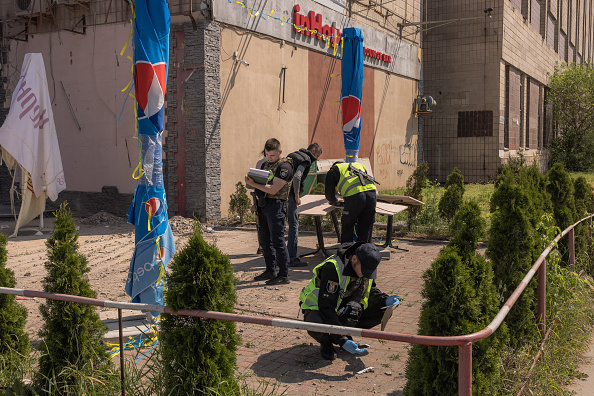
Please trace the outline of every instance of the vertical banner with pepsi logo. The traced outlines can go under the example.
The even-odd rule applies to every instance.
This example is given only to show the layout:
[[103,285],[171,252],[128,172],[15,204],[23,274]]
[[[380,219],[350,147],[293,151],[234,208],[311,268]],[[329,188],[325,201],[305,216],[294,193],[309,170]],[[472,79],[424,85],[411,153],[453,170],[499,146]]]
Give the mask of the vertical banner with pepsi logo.
[[342,119],[345,151],[346,153],[346,162],[357,162],[358,157],[361,127],[361,103],[363,83],[364,66],[363,43],[363,35],[361,29],[352,27],[344,29],[342,36],[343,42],[343,52],[341,64],[341,97]]
[[138,180],[133,201],[128,211],[128,222],[135,225],[135,249],[131,262],[125,290],[133,302],[164,305],[164,293],[166,284],[166,266],[176,250],[168,218],[162,167],[162,139],[164,116],[164,99],[168,66],[170,18],[167,0],[136,0],[134,23],[134,77],[140,162],[134,176]]

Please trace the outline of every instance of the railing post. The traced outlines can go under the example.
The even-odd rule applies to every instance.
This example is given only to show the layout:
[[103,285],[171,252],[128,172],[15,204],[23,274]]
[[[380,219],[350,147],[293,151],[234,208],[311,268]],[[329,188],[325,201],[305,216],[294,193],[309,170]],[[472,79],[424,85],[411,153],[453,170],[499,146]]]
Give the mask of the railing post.
[[592,216],[590,216],[590,217],[588,220],[588,246],[592,246]]
[[118,308],[118,319],[119,333],[120,355],[120,361],[121,383],[121,396],[125,396],[125,370],[124,357],[123,338],[123,334],[122,313],[122,309]]
[[574,228],[571,228],[568,234],[569,246],[569,264],[571,269],[574,270],[575,262],[575,237]]
[[538,284],[537,288],[538,298],[537,314],[538,320],[538,326],[541,338],[544,338],[546,326],[546,259],[544,259],[539,268],[538,273]]
[[459,378],[458,382],[459,392],[459,396],[472,396],[472,343],[468,342],[464,344],[459,346]]

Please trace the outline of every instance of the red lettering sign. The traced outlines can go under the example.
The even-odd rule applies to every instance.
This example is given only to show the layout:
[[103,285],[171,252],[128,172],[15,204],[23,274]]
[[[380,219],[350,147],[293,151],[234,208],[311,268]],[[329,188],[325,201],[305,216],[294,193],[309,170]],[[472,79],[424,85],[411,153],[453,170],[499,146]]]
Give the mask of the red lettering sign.
[[[299,14],[300,10],[300,6],[297,3],[294,7],[294,12],[293,19],[294,23],[293,27],[295,32],[314,38],[316,40],[325,41],[335,48],[339,45],[341,36],[340,30],[334,27],[335,23],[331,26],[327,25],[323,25],[323,18],[321,14],[317,14],[313,11],[309,11],[308,15]],[[363,50],[364,55],[387,63],[391,63],[391,56],[364,47]]]

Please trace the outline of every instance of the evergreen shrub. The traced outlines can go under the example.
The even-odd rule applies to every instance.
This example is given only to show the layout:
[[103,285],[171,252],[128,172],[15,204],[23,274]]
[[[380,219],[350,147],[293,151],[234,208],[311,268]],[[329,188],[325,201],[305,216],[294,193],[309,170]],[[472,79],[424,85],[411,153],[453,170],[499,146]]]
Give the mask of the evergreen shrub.
[[241,224],[243,224],[247,214],[248,214],[251,206],[251,201],[247,194],[247,190],[242,182],[238,182],[235,186],[236,188],[235,192],[230,195],[229,212],[230,218],[234,215],[239,216],[239,220]]
[[[406,185],[406,190],[405,195],[412,197],[420,201],[423,201],[422,190],[427,183],[428,178],[427,177],[429,168],[428,163],[425,161],[419,165],[408,179]],[[410,232],[417,216],[422,211],[422,205],[413,205],[406,210],[407,214],[407,227]]]
[[[423,296],[425,300],[421,312],[419,334],[433,336],[449,336],[469,334],[480,330],[487,326],[499,311],[499,303],[493,281],[493,272],[489,262],[476,253],[478,240],[485,234],[485,222],[480,215],[480,208],[476,202],[471,201],[462,205],[452,221],[453,238],[423,275],[424,282]],[[406,369],[407,384],[404,390],[404,395],[452,395],[458,393],[458,348],[414,345],[409,354]],[[473,345],[473,394],[494,395],[500,390],[501,372],[502,368],[498,355],[505,344],[508,335],[507,326],[503,325],[494,335]]]
[[[0,294],[0,387],[11,386],[15,376],[20,370],[21,366],[27,363],[30,350],[30,341],[25,329],[27,314],[26,308],[17,303],[15,295]],[[14,288],[16,284],[14,273],[11,269],[6,268],[7,254],[6,248],[7,240],[5,235],[0,234],[0,287]]]
[[462,205],[464,192],[465,192],[464,181],[464,177],[460,170],[456,167],[452,173],[446,179],[445,191],[439,202],[439,212],[441,217],[449,221],[453,218],[458,208]]
[[[163,314],[159,335],[165,385],[167,395],[194,395],[202,394],[210,388],[218,388],[220,382],[224,382],[231,394],[237,393],[238,386],[233,374],[236,364],[235,350],[239,342],[234,322],[194,317]],[[236,282],[229,259],[215,246],[205,242],[200,232],[199,226],[195,224],[193,234],[185,247],[174,256],[169,266],[170,273],[167,282],[166,304],[175,312],[184,309],[195,310],[205,310],[232,313],[236,297],[235,286]]]
[[[535,237],[535,230],[530,220],[529,212],[532,208],[529,197],[524,188],[517,184],[513,172],[506,170],[499,175],[495,185],[495,190],[491,200],[491,225],[488,238],[487,255],[492,263],[494,274],[494,280],[501,304],[506,301],[530,269],[536,256],[541,253],[537,251],[538,238]],[[521,345],[534,334],[535,326],[535,282],[531,282],[526,288],[509,313],[505,320],[513,337],[509,341],[513,347]]]
[[[42,353],[39,359],[39,369],[34,381],[37,388],[55,395],[86,393],[93,393],[87,389],[98,387],[107,393],[118,391],[114,389],[108,389],[97,380],[114,374],[110,359],[102,342],[102,336],[108,330],[98,316],[95,306],[48,299],[39,307],[44,322],[40,331],[41,342],[38,348]],[[45,264],[47,274],[43,281],[44,292],[95,298],[97,294],[91,288],[88,277],[89,270],[86,258],[78,252],[78,234],[69,209],[66,203],[62,203],[55,215],[54,230],[46,242],[48,253],[48,260]]]

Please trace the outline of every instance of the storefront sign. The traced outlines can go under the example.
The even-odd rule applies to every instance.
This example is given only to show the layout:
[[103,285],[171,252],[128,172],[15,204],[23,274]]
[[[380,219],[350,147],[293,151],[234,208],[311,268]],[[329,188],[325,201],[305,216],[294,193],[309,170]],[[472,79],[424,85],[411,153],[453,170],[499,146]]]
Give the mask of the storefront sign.
[[[317,14],[313,11],[309,11],[308,15],[300,14],[300,5],[296,4],[294,7],[293,21],[294,19],[294,31],[319,40],[329,42],[332,47],[337,47],[340,43],[341,34],[340,30],[335,28],[336,22],[333,22],[331,26],[323,24],[323,17],[321,14]],[[376,59],[388,63],[392,62],[391,56],[365,47],[363,49],[364,56]]]

